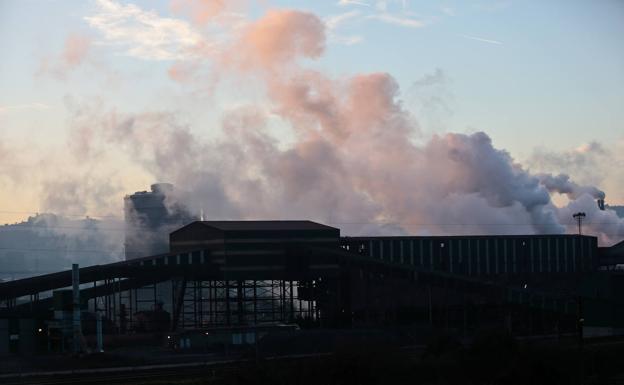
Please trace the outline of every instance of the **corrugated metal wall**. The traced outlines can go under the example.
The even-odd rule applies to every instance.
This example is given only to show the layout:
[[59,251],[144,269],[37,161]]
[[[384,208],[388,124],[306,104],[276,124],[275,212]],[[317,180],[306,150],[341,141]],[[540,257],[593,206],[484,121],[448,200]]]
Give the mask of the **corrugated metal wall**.
[[354,238],[346,237],[342,239],[342,247],[376,259],[394,263],[409,264],[429,269],[468,275],[486,275],[532,273],[571,273],[581,271],[590,271],[594,269],[594,263],[597,256],[597,242],[595,237],[561,236],[541,236],[511,237],[498,236],[494,237],[370,237]]

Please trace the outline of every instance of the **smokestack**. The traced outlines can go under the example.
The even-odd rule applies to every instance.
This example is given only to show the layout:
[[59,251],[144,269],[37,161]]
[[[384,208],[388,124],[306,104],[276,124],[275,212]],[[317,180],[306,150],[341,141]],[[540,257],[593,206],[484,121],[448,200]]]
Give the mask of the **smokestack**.
[[605,209],[605,200],[601,198],[599,199],[597,199],[597,204],[600,210],[604,211]]
[[173,184],[169,183],[155,183],[150,186],[152,193],[161,194],[165,194],[165,195],[173,192],[174,188]]
[[184,205],[178,202],[172,204],[167,202],[167,197],[171,197],[174,191],[174,185],[169,183],[153,183],[150,191],[143,191],[128,195],[124,199],[125,235],[125,254],[126,260],[156,254],[169,252],[169,233],[174,230],[195,220],[195,216],[191,215]]

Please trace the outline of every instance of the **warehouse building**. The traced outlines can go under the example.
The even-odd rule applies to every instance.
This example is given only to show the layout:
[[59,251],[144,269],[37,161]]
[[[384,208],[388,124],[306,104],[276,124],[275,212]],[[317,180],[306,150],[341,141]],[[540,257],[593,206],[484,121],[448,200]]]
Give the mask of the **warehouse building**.
[[375,259],[392,263],[407,264],[431,270],[471,276],[483,276],[503,274],[550,274],[588,272],[594,270],[598,263],[598,253],[597,238],[592,236],[562,235],[464,236],[370,237],[342,237],[341,242],[342,248]]

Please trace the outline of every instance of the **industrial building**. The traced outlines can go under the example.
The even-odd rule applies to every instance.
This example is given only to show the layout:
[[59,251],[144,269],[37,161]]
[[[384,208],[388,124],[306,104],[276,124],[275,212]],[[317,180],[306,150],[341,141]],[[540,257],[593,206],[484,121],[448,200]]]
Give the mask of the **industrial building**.
[[[584,328],[615,334],[624,330],[624,303],[616,293],[624,281],[624,275],[608,269],[624,261],[623,244],[599,249],[596,237],[575,235],[378,237],[340,237],[340,229],[309,221],[197,221],[170,232],[168,252],[110,264],[80,268],[79,277],[84,330],[94,313],[100,313],[110,333],[152,333],[230,327],[257,327],[270,323],[297,324],[303,328],[332,328],[443,327],[469,334],[482,327],[503,328],[517,335],[549,334],[555,332],[575,332],[580,315],[585,321]],[[19,340],[32,323],[49,336],[67,316],[66,305],[50,294],[69,288],[72,283],[72,271],[64,271],[0,284],[0,318],[13,325],[24,325],[21,329],[0,327],[0,349],[7,350],[11,339]],[[72,334],[65,329],[60,339],[72,339]]]
[[597,257],[598,249],[596,237],[571,235],[533,235],[529,236],[515,235],[513,236],[439,236],[417,237],[345,237],[340,241],[343,248],[371,258],[394,263],[407,264],[426,269],[470,276],[487,276],[529,274],[561,274],[593,271],[599,263]]
[[124,201],[125,236],[124,247],[126,260],[155,254],[164,253],[169,250],[168,237],[170,232],[199,218],[193,217],[183,205],[173,200],[174,192],[174,185],[167,183],[157,183],[151,185],[151,191],[142,191],[126,196]]

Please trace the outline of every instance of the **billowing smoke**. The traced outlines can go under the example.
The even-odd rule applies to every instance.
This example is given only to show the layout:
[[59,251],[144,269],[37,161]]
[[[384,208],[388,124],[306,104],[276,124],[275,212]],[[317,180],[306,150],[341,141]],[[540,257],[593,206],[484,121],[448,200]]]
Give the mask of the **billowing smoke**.
[[124,197],[125,247],[125,258],[130,259],[169,252],[169,234],[183,226],[200,218],[192,215],[181,202],[185,201],[172,184],[162,183],[151,185],[151,191],[142,191]]
[[619,217],[624,219],[624,205],[615,206],[609,205],[607,205],[607,208],[611,210],[615,211],[618,216]]
[[526,165],[537,173],[573,175],[575,183],[582,186],[598,186],[602,189],[609,191],[609,201],[616,202],[624,202],[624,191],[621,187],[624,183],[624,138],[605,146],[595,142],[590,142],[569,150],[556,150],[541,148],[537,148],[526,161]]
[[586,212],[586,216],[583,227],[583,234],[594,235],[598,237],[599,244],[608,245],[621,241],[624,237],[624,219],[618,216],[615,210],[609,209],[603,211],[598,209],[594,199],[590,194],[583,194],[578,199],[570,201],[567,205],[558,209],[558,215],[560,222],[568,224],[568,232],[574,232],[574,228],[570,225],[573,214],[579,212]]
[[[599,211],[594,198],[604,196],[599,189],[577,184],[565,175],[533,173],[514,160],[508,152],[495,147],[486,132],[424,136],[414,116],[402,105],[399,85],[389,73],[372,73],[341,77],[332,76],[304,64],[323,55],[325,44],[325,26],[314,14],[291,10],[276,10],[231,31],[231,37],[200,59],[176,62],[168,74],[194,93],[195,73],[204,67],[217,74],[215,88],[223,81],[262,91],[263,103],[243,101],[223,111],[218,137],[203,134],[215,127],[189,127],[177,113],[168,111],[125,112],[102,103],[75,103],[70,105],[70,135],[67,145],[74,162],[81,163],[81,171],[65,177],[77,182],[83,175],[89,182],[88,189],[53,183],[51,190],[68,194],[46,194],[47,201],[56,208],[83,201],[73,209],[78,213],[89,212],[107,189],[98,189],[90,171],[96,170],[105,177],[99,183],[113,187],[107,207],[121,204],[120,190],[130,194],[155,181],[167,181],[186,192],[166,201],[171,207],[182,202],[197,217],[202,210],[206,219],[311,219],[341,227],[343,234],[509,234],[560,233],[574,231],[573,212],[586,212],[586,233],[598,235],[602,244],[609,244],[624,238],[624,223],[612,210]],[[550,191],[567,194],[571,201],[561,208],[552,203]],[[106,164],[132,169],[132,174],[100,170]],[[210,9],[200,23],[210,23],[219,9]]]
[[[179,198],[197,215],[202,209],[207,219],[283,219],[308,218],[339,226],[345,234],[461,234],[560,233],[573,230],[572,211],[581,210],[588,214],[587,223],[601,238],[601,243],[618,240],[621,223],[610,211],[600,213],[594,199],[605,195],[597,188],[578,185],[565,175],[533,174],[516,162],[506,151],[495,148],[486,133],[436,135],[428,139],[421,135],[416,119],[402,106],[399,86],[390,74],[384,73],[361,74],[338,78],[302,66],[301,61],[321,57],[325,46],[324,25],[314,14],[292,10],[274,11],[236,31],[230,42],[221,48],[221,53],[205,56],[206,63],[225,78],[244,79],[251,84],[259,84],[266,91],[268,107],[249,103],[230,108],[222,117],[222,137],[209,140],[179,121],[174,113],[154,112],[127,114],[104,108],[79,108],[81,115],[75,121],[71,147],[85,154],[106,152],[119,147],[132,163],[141,165],[154,179],[170,181],[190,192]],[[285,145],[270,123],[277,120],[291,128],[292,142]],[[566,193],[571,200],[564,208],[553,205],[549,192]],[[597,226],[604,221],[610,225]]]
[[606,194],[595,186],[582,186],[572,181],[568,175],[564,174],[553,175],[545,174],[539,174],[538,176],[541,182],[549,191],[567,195],[568,199],[577,199],[582,195],[587,194],[591,196],[595,199],[604,199]]

